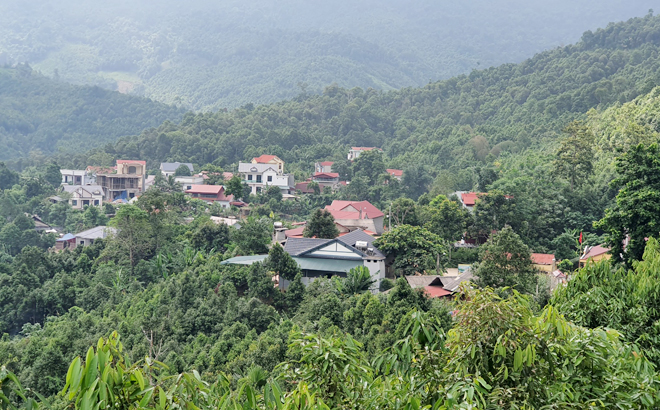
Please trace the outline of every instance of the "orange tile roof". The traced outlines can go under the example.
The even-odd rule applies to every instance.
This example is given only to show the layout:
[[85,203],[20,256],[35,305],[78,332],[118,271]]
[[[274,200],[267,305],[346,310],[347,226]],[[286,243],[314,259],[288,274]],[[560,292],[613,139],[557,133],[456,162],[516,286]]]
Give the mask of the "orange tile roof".
[[326,172],[327,173],[321,172],[315,172],[313,176],[315,177],[319,177],[324,178],[322,177],[329,178],[338,178],[339,176],[339,174],[338,173]]
[[461,199],[464,205],[467,206],[474,206],[476,202],[477,199],[481,196],[486,195],[486,193],[468,192],[470,193],[465,193],[461,194]]
[[426,286],[425,285],[424,290],[430,297],[435,298],[449,296],[453,293],[452,292],[447,290],[442,287],[438,286]]
[[274,155],[265,155],[265,154],[258,157],[254,157],[253,160],[254,162],[255,160],[257,164],[258,163],[264,164],[268,163],[274,159],[278,157]]
[[[384,216],[384,213],[367,201],[348,201],[334,200],[331,205],[328,205],[324,208],[331,213],[335,219],[360,219],[360,214],[359,210],[362,210],[362,219],[371,219]],[[346,210],[347,207],[354,207],[358,211]]]
[[386,169],[386,172],[391,175],[393,176],[397,176],[398,177],[402,176],[403,172],[403,170],[391,169]]
[[331,161],[326,161],[318,163],[323,166],[331,166],[335,163]]
[[552,265],[553,261],[554,259],[555,261],[555,255],[553,254],[531,253],[531,258],[533,263],[539,265]]
[[223,186],[219,185],[193,185],[192,184],[191,189],[184,191],[187,193],[193,193],[214,194],[218,194],[224,189]]

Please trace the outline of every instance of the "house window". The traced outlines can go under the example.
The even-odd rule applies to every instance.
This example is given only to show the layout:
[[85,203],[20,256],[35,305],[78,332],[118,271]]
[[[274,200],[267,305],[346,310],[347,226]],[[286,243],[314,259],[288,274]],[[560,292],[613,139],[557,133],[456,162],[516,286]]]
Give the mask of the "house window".
[[72,200],[72,206],[77,206],[78,201],[76,200]]
[[272,176],[267,176],[267,180],[268,182],[272,182]]
[[250,181],[254,180],[253,179],[253,177],[251,174],[247,176],[247,180]]
[[257,183],[261,183],[262,181],[262,176],[260,175],[255,176],[257,177],[256,181]]
[[128,173],[131,174],[136,174],[136,167],[134,166],[129,166],[128,169]]
[[80,243],[80,245],[84,246],[85,245],[85,241],[83,240],[81,240]]
[[94,200],[94,205],[97,206],[99,205],[99,200]]

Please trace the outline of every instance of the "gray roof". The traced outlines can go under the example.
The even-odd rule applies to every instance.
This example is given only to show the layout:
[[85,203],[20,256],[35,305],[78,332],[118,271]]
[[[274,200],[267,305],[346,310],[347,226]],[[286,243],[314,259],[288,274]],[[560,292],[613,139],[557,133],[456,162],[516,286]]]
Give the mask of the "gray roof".
[[247,173],[253,172],[257,172],[262,173],[269,169],[271,169],[276,172],[279,172],[276,165],[272,164],[256,164],[239,162],[238,172]]
[[104,192],[102,186],[98,185],[62,185],[64,191],[69,193],[73,193],[80,188],[82,188],[93,195],[97,191],[96,195],[104,195]]
[[368,243],[368,247],[373,248],[375,256],[384,257],[386,256],[372,244],[377,239],[372,236],[366,233],[362,229],[358,229],[345,235],[339,236],[337,239],[343,243],[352,247],[355,247],[356,242],[360,241],[364,241]]
[[286,242],[284,250],[292,256],[298,256],[312,249],[330,242],[334,240],[328,239],[306,238],[289,238]]
[[171,163],[161,163],[160,167],[161,171],[166,172],[174,172],[182,165],[184,165],[188,167],[191,172],[194,172],[193,165],[190,163],[186,163],[175,162]]
[[76,238],[85,239],[95,239],[104,238],[111,234],[116,233],[116,229],[111,227],[101,226],[97,226],[97,227],[81,232],[75,235]]
[[452,280],[445,284],[444,289],[453,292],[457,291],[461,283],[469,281],[472,281],[477,278],[472,273],[471,269],[456,277]]
[[[444,285],[443,276],[441,275],[411,275],[404,277],[412,288],[419,288],[428,286],[432,284],[435,285]],[[454,280],[454,277],[450,278]]]

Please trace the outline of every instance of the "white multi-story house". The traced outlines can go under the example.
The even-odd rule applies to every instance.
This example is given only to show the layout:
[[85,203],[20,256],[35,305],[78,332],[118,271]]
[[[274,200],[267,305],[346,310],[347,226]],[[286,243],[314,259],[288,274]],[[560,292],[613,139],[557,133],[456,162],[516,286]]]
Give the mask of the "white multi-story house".
[[359,157],[362,153],[367,151],[378,150],[382,152],[382,149],[375,147],[351,147],[350,151],[349,149],[348,157],[347,157],[349,161],[353,161]]
[[161,174],[166,178],[170,176],[175,174],[176,170],[183,165],[189,168],[191,176],[194,172],[192,163],[183,163],[175,162],[173,163],[161,163],[160,168]]
[[77,209],[81,210],[88,206],[95,206],[99,207],[103,205],[104,194],[103,187],[96,185],[63,185],[62,190],[70,194],[69,203],[73,209]]
[[293,175],[289,174],[284,174],[283,170],[284,162],[276,156],[263,155],[252,159],[252,163],[247,163],[239,162],[239,168],[238,170],[241,175],[243,180],[251,189],[251,194],[256,194],[267,189],[269,186],[277,186],[283,194],[289,194],[293,191],[295,183]]
[[83,170],[78,170],[60,169],[60,173],[62,174],[62,184],[71,185],[92,185],[96,184],[96,179],[94,173]]

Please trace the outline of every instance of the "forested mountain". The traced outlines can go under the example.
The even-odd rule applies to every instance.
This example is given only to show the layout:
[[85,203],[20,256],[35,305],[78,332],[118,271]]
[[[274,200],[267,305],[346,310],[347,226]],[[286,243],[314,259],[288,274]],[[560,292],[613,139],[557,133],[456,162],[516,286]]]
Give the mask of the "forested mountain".
[[519,64],[508,64],[430,84],[422,88],[408,88],[398,91],[384,92],[371,89],[327,87],[321,95],[300,96],[293,100],[262,106],[249,105],[236,110],[197,114],[187,113],[179,126],[166,121],[157,129],[147,130],[138,138],[121,139],[114,147],[69,159],[71,165],[82,166],[89,162],[89,155],[134,158],[146,159],[153,165],[165,160],[191,161],[200,165],[210,163],[230,169],[236,162],[264,152],[278,155],[288,163],[310,171],[315,159],[344,157],[348,145],[383,147],[392,167],[403,167],[411,163],[430,167],[431,176],[437,176],[448,170],[458,177],[455,189],[473,185],[472,175],[475,164],[487,164],[503,153],[516,153],[554,143],[562,128],[591,109],[629,101],[660,84],[660,17],[647,16],[585,34],[577,44],[544,52]]
[[576,41],[584,30],[605,26],[609,22],[644,15],[653,4],[650,0],[510,1],[481,0],[466,2],[424,0],[411,3],[404,0],[307,2],[297,0],[242,2],[234,1],[212,2],[207,0],[152,2],[117,0],[104,2],[67,0],[54,3],[44,0],[29,3],[12,0],[0,4],[0,63],[28,62],[45,74],[80,84],[94,84],[121,91],[142,94],[167,103],[177,103],[193,109],[212,109],[278,101],[304,92],[317,93],[330,83],[349,88],[356,86],[386,90],[408,86],[421,86],[429,82],[468,72],[473,69],[519,61],[540,51]]
[[44,155],[50,155],[57,152],[71,152],[99,146],[116,140],[120,137],[138,133],[146,128],[155,126],[167,119],[176,121],[182,116],[182,110],[140,97],[123,95],[97,87],[71,85],[45,77],[35,72],[28,65],[21,65],[15,68],[0,68],[0,160],[29,156],[31,152],[37,161]]

